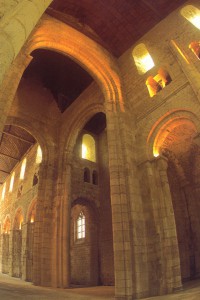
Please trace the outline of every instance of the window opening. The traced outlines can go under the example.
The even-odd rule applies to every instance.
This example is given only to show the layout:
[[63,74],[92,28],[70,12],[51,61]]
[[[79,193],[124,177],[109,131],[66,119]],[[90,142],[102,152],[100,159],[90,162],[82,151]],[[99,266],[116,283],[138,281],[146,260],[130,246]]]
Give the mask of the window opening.
[[146,85],[148,89],[150,97],[152,97],[158,93],[160,91],[167,85],[172,81],[172,80],[168,72],[161,68],[160,70],[159,68],[157,75],[153,77],[154,76],[149,76],[146,81]]
[[79,215],[79,216],[77,220],[77,239],[81,239],[85,238],[85,216],[82,211]]
[[1,199],[4,200],[5,199],[6,187],[6,183],[4,183],[2,191]]
[[96,151],[95,142],[94,138],[90,135],[88,134],[84,134],[82,138],[82,158],[85,159],[90,160],[88,161],[96,162]]
[[138,72],[140,75],[144,74],[155,66],[154,62],[145,45],[146,44],[141,43],[134,48],[132,53]]
[[42,151],[40,145],[38,145],[37,150],[36,160],[36,164],[40,164],[42,161]]
[[22,163],[20,174],[20,180],[23,180],[24,178],[26,166],[27,159],[25,157]]
[[200,29],[200,10],[194,6],[192,5],[188,5],[184,7],[183,7],[180,12],[182,16],[195,26],[196,28]]
[[10,194],[13,190],[14,182],[15,172],[14,172],[11,177],[9,189]]
[[88,182],[89,184],[90,180],[90,170],[87,168],[85,168],[84,171],[84,182]]

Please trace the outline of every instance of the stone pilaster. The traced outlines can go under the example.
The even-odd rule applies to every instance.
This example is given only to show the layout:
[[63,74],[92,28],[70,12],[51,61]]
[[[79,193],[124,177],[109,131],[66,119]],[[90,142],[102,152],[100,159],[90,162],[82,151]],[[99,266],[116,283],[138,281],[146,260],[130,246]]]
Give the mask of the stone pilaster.
[[54,162],[53,160],[46,162],[43,161],[40,166],[39,174],[40,180],[39,179],[38,195],[36,207],[36,213],[34,225],[34,241],[33,258],[34,262],[33,277],[33,282],[37,285],[50,286],[52,278],[52,246],[55,242],[52,238],[52,234],[53,218],[52,220],[53,213],[52,211],[54,195],[54,189],[56,173]]
[[22,243],[21,260],[21,266],[22,276],[22,280],[27,280],[27,250],[28,252],[27,245],[27,233],[29,223],[28,225],[27,223],[25,224],[26,223],[22,224]]
[[157,174],[156,178],[159,191],[158,200],[160,205],[159,209],[160,221],[161,228],[160,229],[160,235],[162,247],[162,264],[161,287],[161,293],[163,294],[172,292],[172,291],[181,287],[180,261],[179,254],[175,221],[173,208],[167,173],[168,163],[166,158],[160,157],[155,160]]
[[66,163],[64,167],[62,163],[61,166],[57,181],[54,202],[54,214],[53,237],[54,241],[52,253],[52,261],[53,259],[52,268],[52,285],[56,287],[60,287],[65,288],[69,287],[70,283],[70,225],[71,195],[71,165]]

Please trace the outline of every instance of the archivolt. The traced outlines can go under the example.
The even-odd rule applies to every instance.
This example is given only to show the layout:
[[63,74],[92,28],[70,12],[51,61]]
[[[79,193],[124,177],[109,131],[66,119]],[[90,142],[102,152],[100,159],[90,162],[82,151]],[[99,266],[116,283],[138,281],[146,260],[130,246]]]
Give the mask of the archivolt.
[[111,101],[114,103],[119,103],[122,109],[122,99],[121,82],[117,65],[113,57],[103,48],[95,42],[80,32],[69,26],[49,16],[44,15],[38,27],[32,36],[28,43],[28,54],[30,54],[33,50],[41,48],[48,49],[59,52],[69,57],[83,67],[99,84],[104,94],[106,100]]

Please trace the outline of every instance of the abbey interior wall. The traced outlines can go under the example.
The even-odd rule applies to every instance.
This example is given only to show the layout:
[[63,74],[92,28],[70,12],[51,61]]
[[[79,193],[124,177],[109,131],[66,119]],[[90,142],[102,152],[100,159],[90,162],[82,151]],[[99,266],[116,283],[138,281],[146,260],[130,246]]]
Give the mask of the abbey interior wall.
[[[142,259],[133,261],[132,268],[140,271],[141,278],[130,275],[126,282],[133,280],[138,288],[142,281],[145,281],[145,288],[140,288],[140,297],[171,292],[181,286],[181,282],[199,276],[200,270],[200,241],[199,237],[200,227],[198,214],[199,208],[200,171],[199,156],[199,147],[193,137],[198,136],[200,111],[199,98],[191,83],[191,79],[200,71],[200,63],[188,48],[188,44],[194,40],[199,40],[199,31],[180,15],[179,11],[175,11],[143,37],[140,42],[145,44],[155,63],[155,67],[142,76],[138,74],[132,55],[133,46],[119,58],[118,63],[122,78],[126,97],[125,113],[130,132],[129,137],[135,143],[129,161],[136,165],[135,181],[139,180],[139,194],[137,199],[136,193],[129,200],[130,207],[136,205],[138,199],[142,199],[141,227],[136,228],[141,234],[138,240],[132,239],[133,255],[137,252]],[[8,117],[8,121],[29,128],[35,133],[39,132],[38,138],[44,146],[50,149],[52,173],[45,182],[48,187],[48,196],[56,195],[57,175],[56,166],[65,148],[64,143],[71,142],[71,157],[70,200],[72,204],[71,214],[70,263],[72,284],[90,285],[101,284],[110,285],[114,284],[114,273],[122,271],[114,266],[113,242],[112,231],[113,233],[111,212],[112,202],[110,193],[109,154],[106,130],[97,137],[98,163],[93,163],[80,159],[80,135],[85,124],[96,112],[105,111],[104,99],[99,87],[95,82],[61,115],[51,94],[36,82],[32,82],[22,79]],[[6,193],[5,200],[1,201],[0,212],[2,229],[6,214],[10,214],[11,224],[11,235],[1,233],[0,250],[0,265],[3,272],[32,281],[33,277],[32,261],[33,257],[33,240],[31,234],[34,225],[27,226],[27,210],[32,200],[37,198],[38,186],[31,187],[36,166],[35,164],[36,146],[27,154],[27,168],[21,196],[17,197],[20,184],[16,179],[12,194]],[[153,149],[151,141],[170,115],[172,120],[175,112],[175,119],[180,118],[185,120],[178,125],[166,128],[172,133],[167,140],[166,136],[161,142],[167,150],[163,159],[153,157]],[[171,77],[172,82],[151,99],[145,83],[148,76],[155,76],[159,68],[165,69]],[[88,234],[84,243],[77,243],[74,228],[74,223],[80,211],[84,211],[87,219]],[[177,58],[170,40],[174,40],[196,69],[195,73],[189,74]],[[15,235],[12,226],[17,207],[22,207],[25,223],[22,227],[22,234],[17,230]],[[83,171],[85,167],[98,172],[99,182],[97,186],[83,181]],[[130,215],[128,222],[133,238],[135,229]],[[47,258],[51,255],[54,246],[50,243]],[[44,189],[44,180],[40,178],[40,189]],[[16,178],[19,178],[20,164],[16,169]],[[40,247],[42,243],[35,234],[35,240]],[[196,126],[195,130],[185,119],[190,120]],[[70,134],[72,129],[76,138],[74,142]],[[127,248],[126,238],[119,236]],[[145,224],[145,232],[141,231],[143,219]],[[141,270],[142,263],[145,267],[145,274]],[[55,202],[56,196],[52,196],[54,209]],[[124,286],[120,286],[121,292],[122,296]],[[27,256],[27,248],[31,248]],[[142,247],[144,241],[146,248]],[[125,299],[124,295],[119,299]],[[129,169],[126,165],[127,173]],[[53,224],[56,219],[55,214]]]

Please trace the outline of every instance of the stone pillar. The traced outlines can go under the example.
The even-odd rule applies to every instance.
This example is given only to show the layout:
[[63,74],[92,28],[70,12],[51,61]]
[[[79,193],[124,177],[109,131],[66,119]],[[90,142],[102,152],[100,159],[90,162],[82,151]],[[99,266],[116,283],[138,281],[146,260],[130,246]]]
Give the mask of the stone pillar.
[[9,244],[10,240],[10,234],[6,233],[3,233],[2,236],[2,273],[10,274],[10,269],[8,268],[12,267],[10,265],[10,248]]
[[[138,243],[136,241],[134,250],[133,249],[132,241],[130,203],[130,190],[129,190],[131,183],[127,181],[129,176],[128,171],[126,173],[125,167],[127,164],[125,160],[126,154],[126,142],[120,138],[125,134],[120,127],[122,123],[120,119],[123,113],[121,112],[116,112],[112,102],[107,104],[107,110],[106,114],[107,118],[107,131],[109,159],[110,186],[112,217],[113,237],[114,260],[115,276],[115,298],[120,300],[131,299],[140,293],[141,288],[140,283],[136,283],[136,277],[138,273],[132,269],[137,267],[133,264],[133,260],[137,265],[137,260],[134,260],[133,255],[135,255],[134,251],[138,248]],[[134,186],[133,181],[131,186]],[[133,203],[134,199],[132,199]]]
[[140,184],[141,195],[143,204],[143,209],[145,217],[145,232],[147,248],[147,263],[148,267],[146,273],[147,271],[146,290],[147,296],[155,296],[161,294],[161,286],[162,264],[162,241],[160,232],[162,231],[162,227],[160,223],[160,208],[159,197],[157,188],[157,184],[155,166],[155,161],[145,161],[138,166],[138,169]]
[[66,163],[63,167],[63,162],[60,165],[60,171],[58,175],[58,179],[56,185],[56,189],[54,203],[55,201],[54,212],[53,235],[54,241],[52,257],[53,260],[52,281],[53,286],[57,287],[66,288],[70,286],[70,223],[71,201],[71,165]]
[[2,250],[3,238],[3,234],[0,234],[0,271],[2,274],[2,252],[3,248]]
[[27,237],[28,225],[29,225],[28,223],[24,223],[23,225],[22,223],[22,244],[21,261],[21,268],[22,276],[22,280],[27,280],[27,250],[28,252],[27,245]]
[[29,35],[34,28],[41,16],[52,0],[36,0],[28,1],[30,0],[15,1],[15,5],[12,0],[6,0],[3,5],[0,6],[0,43],[1,47],[0,52],[0,86],[2,82],[6,73],[15,57],[16,57]]
[[195,198],[194,194],[194,190],[192,186],[186,181],[185,181],[181,183],[181,184],[183,196],[183,201],[185,201],[186,211],[187,209],[187,215],[189,223],[189,255],[190,273],[190,277],[193,278],[199,275],[200,271],[200,240],[199,235],[200,231],[199,212],[199,207]]
[[13,238],[14,230],[10,230],[9,237],[9,259],[8,263],[9,273],[7,273],[11,276],[13,276]]
[[167,164],[167,159],[163,157],[160,157],[155,160],[155,168],[157,173],[156,179],[159,192],[157,201],[159,201],[159,205],[160,229],[160,236],[162,248],[162,254],[161,261],[162,265],[161,286],[161,294],[169,293],[181,287],[180,261],[179,254],[175,221],[173,208],[170,189],[169,186],[167,172],[168,162]]
[[[52,238],[53,216],[53,212],[54,190],[56,174],[57,173],[54,162],[53,157],[47,161],[43,161],[40,166],[39,175],[40,179],[38,185],[38,195],[36,207],[36,213],[34,225],[34,239],[33,260],[34,262],[33,267],[33,283],[37,285],[51,286],[52,278],[52,247],[55,242]],[[51,151],[55,151],[52,148]]]

